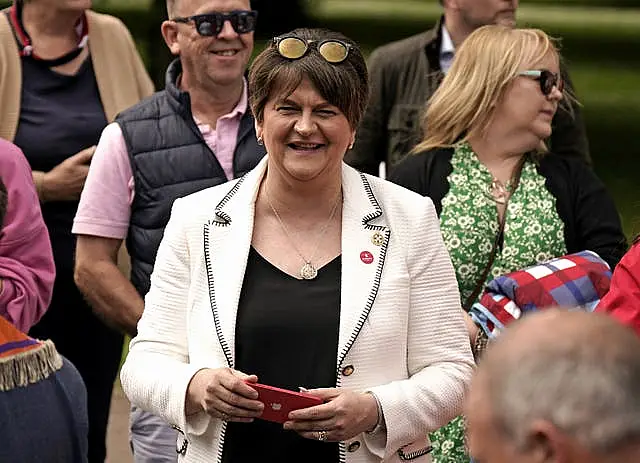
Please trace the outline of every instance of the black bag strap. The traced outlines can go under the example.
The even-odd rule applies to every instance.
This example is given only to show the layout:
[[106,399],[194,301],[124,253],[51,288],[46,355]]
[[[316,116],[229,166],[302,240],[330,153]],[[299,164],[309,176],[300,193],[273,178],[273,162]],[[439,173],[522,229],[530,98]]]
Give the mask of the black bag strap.
[[507,214],[507,208],[509,201],[519,184],[522,171],[527,155],[525,155],[517,168],[513,184],[513,189],[511,194],[505,203],[505,209],[499,224],[499,227],[495,238],[492,247],[487,264],[481,275],[478,279],[473,291],[467,298],[462,308],[467,312],[469,312],[472,306],[484,288],[484,284],[495,260],[498,248],[503,240]]

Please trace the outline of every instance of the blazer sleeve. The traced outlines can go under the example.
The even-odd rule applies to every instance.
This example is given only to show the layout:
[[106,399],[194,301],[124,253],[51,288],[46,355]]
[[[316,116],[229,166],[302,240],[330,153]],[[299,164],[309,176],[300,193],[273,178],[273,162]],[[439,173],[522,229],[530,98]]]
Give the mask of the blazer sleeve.
[[[592,161],[589,151],[589,148],[585,125],[581,107],[576,101],[565,99],[560,104],[556,114],[552,122],[552,134],[549,141],[551,151],[555,154],[580,159],[591,167]],[[564,81],[566,89],[572,94],[574,93],[572,81],[565,66],[561,66],[562,77]]]
[[614,202],[602,181],[583,163],[574,161],[568,162],[571,170],[569,174],[572,183],[570,187],[573,191],[573,231],[572,246],[568,246],[570,252],[589,250],[595,252],[614,269],[624,254],[627,248],[627,242],[622,227],[619,215]]
[[603,298],[595,311],[608,313],[619,321],[635,330],[635,332],[640,336],[640,242],[637,242],[631,249],[622,259],[614,271],[609,292]]
[[185,397],[191,379],[201,367],[189,364],[187,330],[187,319],[188,295],[191,281],[187,238],[183,224],[188,221],[186,217],[188,211],[182,210],[182,199],[174,201],[171,215],[158,251],[149,291],[145,298],[145,308],[141,319],[138,324],[138,334],[131,342],[129,352],[121,371],[121,380],[124,391],[132,403],[163,418],[168,422],[193,435],[200,435],[206,430],[209,420],[205,414],[201,413],[187,420],[185,413]]
[[2,279],[2,289],[0,293],[0,314],[25,333],[40,319],[47,309],[51,300],[55,276],[55,266],[48,232],[42,216],[39,200],[32,179],[30,167],[20,150],[7,142],[1,141],[0,175],[5,186],[7,198],[7,208],[0,239],[0,279]]
[[428,433],[436,430],[461,413],[465,394],[472,375],[474,364],[463,316],[455,273],[440,233],[439,224],[432,202],[427,198],[420,198],[416,209],[423,212],[412,216],[408,228],[407,262],[410,274],[410,295],[407,363],[409,379],[371,388],[380,401],[387,430],[385,458],[390,457],[405,444],[422,438]]
[[345,162],[360,171],[368,174],[378,176],[380,163],[386,161],[388,141],[387,136],[387,128],[389,100],[392,96],[387,94],[386,83],[387,79],[386,75],[389,71],[383,59],[385,55],[378,49],[373,52],[368,61],[369,78],[371,90],[367,107],[357,132],[354,147],[345,154]]

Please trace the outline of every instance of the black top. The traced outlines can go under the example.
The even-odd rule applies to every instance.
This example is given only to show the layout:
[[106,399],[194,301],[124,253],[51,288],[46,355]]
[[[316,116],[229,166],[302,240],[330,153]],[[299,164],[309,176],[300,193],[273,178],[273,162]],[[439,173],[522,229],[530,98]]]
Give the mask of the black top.
[[[549,154],[537,161],[537,172],[545,178],[548,191],[556,198],[556,206],[558,214],[565,226],[564,234],[566,247],[569,254],[585,250],[594,251],[613,268],[619,262],[627,247],[626,239],[622,229],[620,219],[614,203],[603,184],[584,162],[574,158]],[[431,198],[439,215],[442,209],[442,200],[449,190],[448,177],[453,169],[451,163],[453,149],[435,149],[415,155],[408,155],[393,171],[389,180],[420,194]]]
[[[22,86],[20,118],[14,143],[22,149],[33,170],[48,172],[67,158],[90,146],[97,144],[102,131],[107,124],[95,77],[91,59],[87,58],[75,75],[68,76],[53,71],[44,64],[29,57],[22,57],[23,82]],[[50,235],[57,270],[72,271],[75,248],[75,239],[71,233],[72,225],[78,206],[78,201],[45,202],[42,206],[43,217]]]
[[[300,386],[308,388],[335,387],[340,310],[340,291],[341,257],[337,258],[319,270],[315,280],[299,280],[280,271],[251,248],[239,303],[236,325],[236,369],[249,374],[256,374],[260,383],[296,391]],[[306,439],[291,431],[284,431],[282,425],[257,419],[252,423],[228,423],[224,444],[223,463],[279,462],[331,463],[339,460],[337,443],[327,443]]]

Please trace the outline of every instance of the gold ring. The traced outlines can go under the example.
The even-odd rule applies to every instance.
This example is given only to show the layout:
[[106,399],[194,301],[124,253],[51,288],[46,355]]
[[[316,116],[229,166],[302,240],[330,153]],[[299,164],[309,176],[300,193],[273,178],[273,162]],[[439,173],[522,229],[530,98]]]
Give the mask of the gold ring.
[[322,430],[322,431],[317,432],[317,440],[320,441],[326,441],[327,439],[327,431]]

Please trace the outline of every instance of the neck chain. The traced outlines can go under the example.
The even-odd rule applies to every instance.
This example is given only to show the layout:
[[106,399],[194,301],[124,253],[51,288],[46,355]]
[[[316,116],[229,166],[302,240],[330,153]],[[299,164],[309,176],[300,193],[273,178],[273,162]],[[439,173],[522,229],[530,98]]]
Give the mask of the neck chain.
[[296,245],[292,237],[280,216],[270,200],[267,186],[265,183],[265,197],[269,206],[274,214],[288,239],[291,245],[304,263],[300,270],[301,279],[310,280],[317,278],[318,270],[312,263],[320,244],[322,238],[335,215],[338,205],[340,201],[341,191],[338,194],[329,217],[319,232],[314,249],[313,253],[309,259],[305,258]]
[[513,192],[513,182],[514,181],[510,180],[505,184],[496,178],[494,177],[491,182],[488,186],[487,191],[487,196],[495,202],[499,204],[505,204]]

